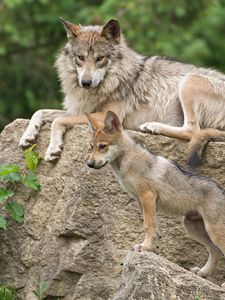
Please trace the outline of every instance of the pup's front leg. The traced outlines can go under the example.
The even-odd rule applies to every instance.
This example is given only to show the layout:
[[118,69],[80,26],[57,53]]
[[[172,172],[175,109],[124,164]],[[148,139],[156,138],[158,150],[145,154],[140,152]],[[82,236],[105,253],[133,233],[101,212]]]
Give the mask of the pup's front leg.
[[139,244],[134,245],[132,250],[138,252],[142,252],[146,251],[153,252],[157,254],[158,254],[159,250],[157,243],[158,241],[157,237],[146,237],[145,235],[145,238],[143,242]]
[[47,109],[43,110],[38,110],[38,111],[34,113],[27,128],[23,134],[20,140],[19,145],[20,147],[25,148],[29,147],[32,143],[34,143],[39,133],[41,127],[47,122],[51,122],[57,117],[65,114],[65,111],[59,110],[54,110]]
[[157,243],[156,221],[156,200],[157,196],[156,192],[155,192],[147,190],[145,191],[140,192],[140,200],[143,210],[144,225],[145,237],[144,241],[140,244],[135,245],[133,248],[134,251],[142,252],[143,251],[147,251],[158,252]]

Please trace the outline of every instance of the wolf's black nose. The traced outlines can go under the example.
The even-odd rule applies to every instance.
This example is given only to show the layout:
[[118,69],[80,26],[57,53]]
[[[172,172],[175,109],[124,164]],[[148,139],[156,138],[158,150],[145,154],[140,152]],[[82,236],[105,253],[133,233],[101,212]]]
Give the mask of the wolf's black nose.
[[94,160],[88,160],[86,164],[87,164],[88,167],[93,168],[94,168],[95,162]]
[[91,86],[92,82],[92,80],[82,80],[81,82],[83,87],[85,88],[89,88]]

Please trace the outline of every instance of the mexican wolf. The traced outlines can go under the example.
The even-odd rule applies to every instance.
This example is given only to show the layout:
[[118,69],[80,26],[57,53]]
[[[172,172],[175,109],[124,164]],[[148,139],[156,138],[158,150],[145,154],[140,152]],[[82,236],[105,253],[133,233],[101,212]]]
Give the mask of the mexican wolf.
[[[140,201],[143,210],[145,238],[143,242],[134,246],[134,251],[151,251],[158,252],[157,245],[157,231],[156,210],[160,209],[168,214],[183,215],[183,224],[187,232],[192,238],[205,246],[209,253],[208,261],[202,268],[196,267],[190,270],[202,277],[206,277],[214,271],[218,263],[222,252],[225,256],[225,191],[215,182],[205,177],[186,169],[181,166],[162,157],[149,152],[134,142],[122,128],[119,118],[114,113],[109,111],[107,114],[103,125],[91,116],[87,115],[93,130],[93,138],[92,151],[87,162],[88,166],[95,169],[99,169],[109,163],[117,179],[123,188],[134,198]],[[225,288],[225,282],[222,287]]]
[[126,129],[146,131],[155,134],[160,134],[176,138],[190,140],[190,160],[192,164],[197,163],[204,147],[209,140],[223,140],[225,136],[225,83],[225,75],[217,71],[175,61],[159,56],[148,57],[140,55],[128,47],[120,28],[119,21],[111,20],[103,26],[83,26],[74,24],[61,18],[67,33],[68,41],[56,60],[56,66],[65,97],[63,103],[64,110],[39,110],[33,116],[28,127],[21,138],[20,146],[27,147],[34,142],[42,125],[46,122],[52,122],[51,136],[50,143],[45,156],[45,161],[53,161],[59,158],[63,144],[63,135],[66,129],[78,124],[87,124],[87,119],[83,113],[92,113],[99,121],[103,121],[108,110],[115,112]]

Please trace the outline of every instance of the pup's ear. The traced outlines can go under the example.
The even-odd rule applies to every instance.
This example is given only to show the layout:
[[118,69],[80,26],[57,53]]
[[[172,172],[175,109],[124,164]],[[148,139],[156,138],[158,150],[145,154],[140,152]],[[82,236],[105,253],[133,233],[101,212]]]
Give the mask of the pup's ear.
[[81,30],[80,26],[79,26],[68,21],[63,19],[62,17],[59,18],[63,24],[65,29],[66,29],[67,34],[67,38],[70,39],[75,38],[79,35]]
[[95,131],[98,129],[99,125],[98,121],[94,118],[93,118],[87,113],[85,113],[86,116],[88,120],[92,130]]
[[104,123],[104,127],[103,130],[108,133],[114,133],[118,131],[121,131],[121,125],[120,121],[118,117],[114,112],[110,111],[108,111],[106,115]]
[[111,40],[117,43],[118,45],[120,42],[120,34],[121,34],[120,30],[120,26],[118,21],[114,19],[112,19],[104,25],[102,30],[101,35],[105,37],[106,39]]

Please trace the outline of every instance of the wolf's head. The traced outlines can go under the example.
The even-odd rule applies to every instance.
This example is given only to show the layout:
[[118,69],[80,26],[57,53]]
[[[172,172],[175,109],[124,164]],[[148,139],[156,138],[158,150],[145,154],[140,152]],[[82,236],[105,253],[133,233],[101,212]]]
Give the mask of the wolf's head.
[[91,125],[93,132],[93,137],[92,152],[89,157],[87,161],[87,165],[91,168],[99,169],[106,165],[108,162],[112,162],[119,154],[119,147],[118,147],[122,132],[122,128],[119,119],[115,113],[108,111],[105,118],[104,125],[97,122],[97,120],[86,114],[89,121]]
[[112,61],[112,55],[116,55],[117,50],[116,49],[120,43],[121,35],[119,24],[117,20],[111,20],[103,26],[83,26],[74,24],[61,18],[67,33],[68,40],[67,51],[69,52],[69,56],[74,66],[77,73],[79,85],[86,89],[97,87],[103,79]]

